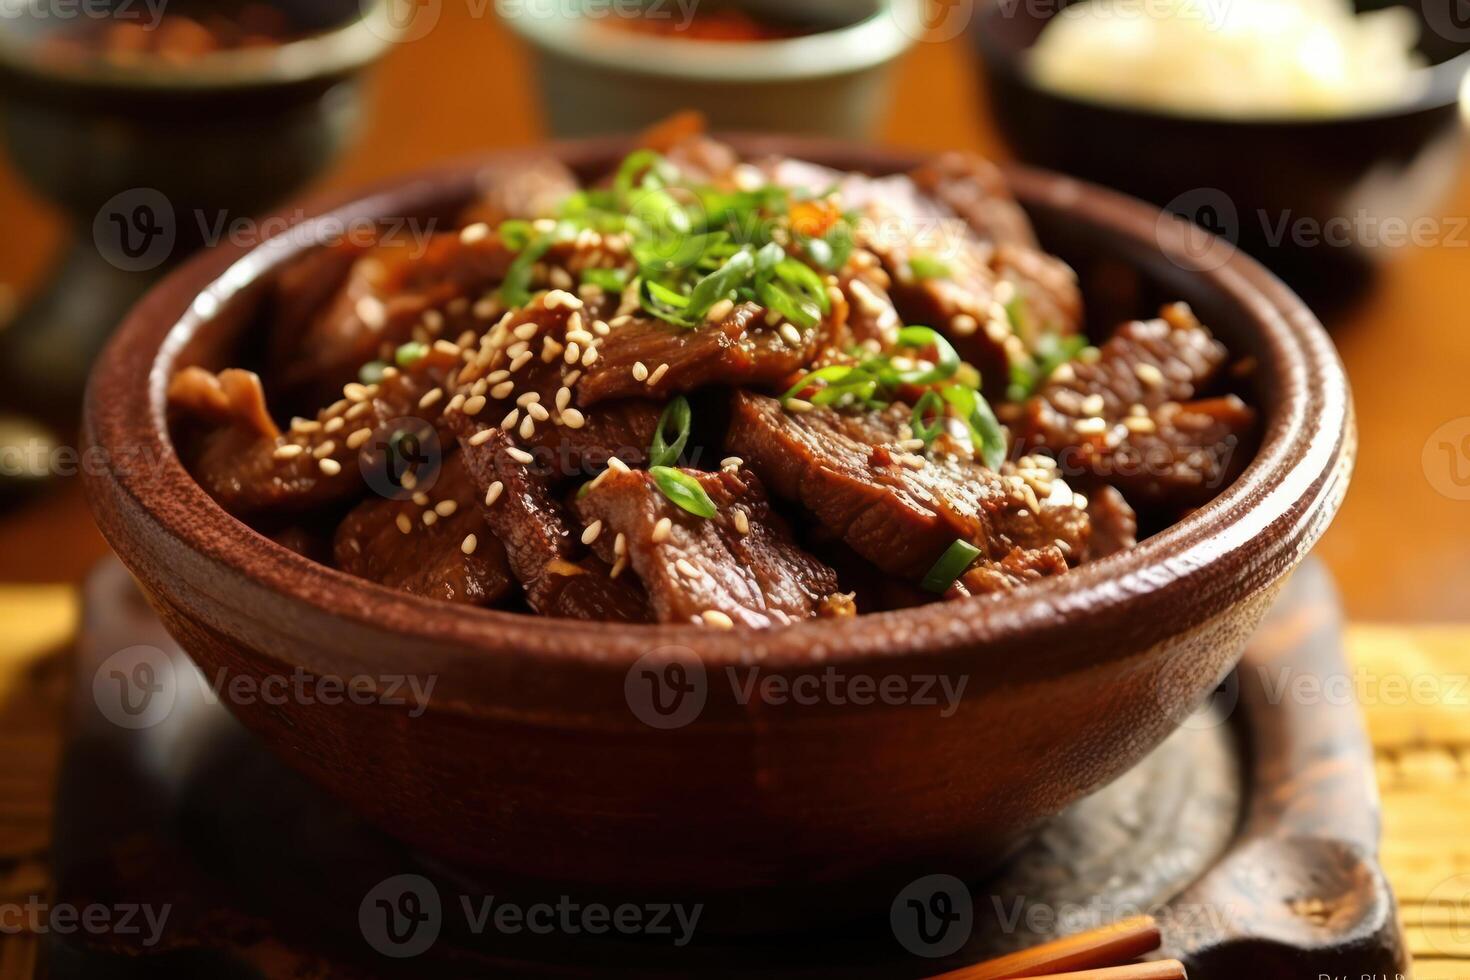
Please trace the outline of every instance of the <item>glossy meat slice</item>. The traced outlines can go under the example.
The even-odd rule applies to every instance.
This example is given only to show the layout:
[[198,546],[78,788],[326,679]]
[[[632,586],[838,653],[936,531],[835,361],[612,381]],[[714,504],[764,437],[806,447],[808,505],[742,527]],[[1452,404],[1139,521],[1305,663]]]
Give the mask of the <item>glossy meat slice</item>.
[[259,377],[251,372],[231,368],[217,375],[198,367],[186,368],[174,377],[168,390],[170,406],[183,429],[191,430],[184,449],[196,479],[227,511],[239,515],[268,510],[292,513],[352,497],[363,490],[364,473],[359,454],[382,450],[380,443],[391,436],[388,423],[414,416],[431,430],[438,422],[441,403],[421,405],[420,401],[457,367],[458,356],[435,348],[409,371],[390,370],[378,385],[348,384],[343,397],[310,420],[296,419],[285,433],[279,430],[269,414]]
[[[601,348],[597,362],[585,370],[577,391],[578,403],[588,407],[612,398],[660,398],[713,384],[776,387],[814,363],[824,352],[846,343],[846,301],[834,303],[832,312],[816,326],[804,329],[788,323],[789,331],[767,321],[768,311],[753,303],[741,303],[722,318],[695,328],[682,328],[650,317],[634,316],[612,328]],[[791,330],[800,341],[791,343]]]
[[412,494],[399,499],[375,496],[358,505],[339,525],[334,542],[334,562],[343,571],[410,593],[462,604],[489,605],[504,597],[515,584],[504,549],[485,523],[475,486],[459,453],[451,452],[431,484],[423,480]]
[[716,507],[716,516],[706,519],[690,513],[668,500],[647,471],[609,471],[573,504],[582,526],[600,528],[595,544],[603,559],[616,563],[625,559],[646,589],[656,618],[661,622],[724,625],[726,618],[735,625],[758,628],[787,624],[848,607],[840,602],[828,602],[838,590],[837,573],[795,544],[783,520],[772,511],[763,489],[752,473],[740,468],[716,472],[682,471],[702,486]]
[[461,439],[461,452],[474,483],[485,520],[504,547],[513,574],[520,583],[531,608],[543,615],[567,618],[621,622],[645,622],[650,618],[646,596],[632,576],[614,576],[607,563],[587,551],[573,534],[561,504],[554,497],[543,465],[516,458],[523,451],[508,434],[490,429],[490,437],[479,440]]
[[1058,460],[1064,473],[1074,478],[1114,485],[1134,502],[1184,507],[1199,505],[1214,496],[1244,463],[1255,425],[1255,413],[1235,396],[1201,399],[1225,364],[1227,352],[1181,303],[1164,309],[1161,319],[1125,324],[1102,346],[1098,360],[1064,365],[1026,406],[1021,435],[1026,446],[1045,450]]
[[726,450],[740,456],[777,495],[797,501],[827,529],[880,568],[918,582],[957,539],[979,547],[983,560],[1004,561],[1014,549],[1036,550],[1057,547],[1069,556],[1082,554],[1089,527],[1082,503],[1045,463],[1028,459],[996,473],[976,462],[958,458],[927,460],[908,451],[910,409],[898,402],[883,411],[849,414],[823,408],[796,414],[786,413],[776,400],[744,392],[735,393]]

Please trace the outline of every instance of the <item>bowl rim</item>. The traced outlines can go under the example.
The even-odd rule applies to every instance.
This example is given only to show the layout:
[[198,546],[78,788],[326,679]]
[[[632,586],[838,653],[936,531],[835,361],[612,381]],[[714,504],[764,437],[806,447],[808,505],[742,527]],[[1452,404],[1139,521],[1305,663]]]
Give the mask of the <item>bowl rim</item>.
[[326,30],[266,47],[216,51],[185,64],[172,64],[151,58],[137,65],[119,65],[100,58],[50,63],[38,59],[33,43],[16,38],[10,30],[0,30],[0,68],[43,82],[69,85],[84,89],[123,90],[185,93],[282,87],[353,73],[376,60],[403,35],[403,25],[396,24],[389,8],[395,0],[358,0],[358,15]]
[[1415,74],[1425,80],[1415,95],[1402,101],[1345,112],[1313,115],[1272,114],[1252,116],[1198,114],[1139,106],[1119,101],[1087,98],[1045,87],[1035,80],[1024,64],[1029,46],[1021,48],[1001,41],[998,33],[985,29],[987,20],[1004,15],[1002,0],[982,0],[985,9],[976,12],[970,32],[981,55],[985,69],[1067,106],[1117,114],[1125,118],[1147,122],[1185,124],[1226,128],[1326,128],[1400,118],[1461,106],[1465,125],[1470,126],[1470,49],[1444,61],[1416,69]]
[[900,22],[904,9],[900,0],[870,0],[873,12],[843,27],[798,37],[751,42],[691,41],[634,32],[604,30],[584,13],[561,18],[509,12],[505,3],[496,4],[500,19],[524,40],[563,58],[612,70],[660,78],[759,85],[799,81],[864,72],[892,61],[918,40]]
[[[109,537],[103,514],[124,504],[156,534],[226,573],[241,592],[236,611],[253,615],[247,592],[266,593],[303,605],[317,617],[449,651],[443,665],[488,654],[624,669],[647,654],[674,660],[696,651],[702,663],[715,666],[761,663],[771,669],[809,669],[815,664],[872,664],[923,655],[960,655],[1018,641],[1034,652],[1028,670],[1076,668],[1079,643],[1092,664],[1165,642],[1189,625],[1203,625],[1274,585],[1302,559],[1340,506],[1354,457],[1355,437],[1347,379],[1332,343],[1307,306],[1254,260],[1236,251],[1221,265],[1196,261],[1199,232],[1194,226],[1117,193],[1036,169],[1010,168],[1006,173],[1021,201],[1067,210],[1121,238],[1120,243],[1160,253],[1189,273],[1204,276],[1247,310],[1259,329],[1263,365],[1277,376],[1277,396],[1257,454],[1240,477],[1209,504],[1134,548],[1002,597],[981,597],[760,631],[722,631],[682,624],[622,626],[461,607],[393,590],[310,560],[264,537],[220,508],[184,468],[167,433],[164,402],[175,359],[198,326],[265,273],[299,256],[311,245],[299,227],[253,247],[235,243],[204,251],[172,273],[133,308],[101,356],[89,380],[83,417],[86,451],[101,450],[101,469],[85,471],[89,501]],[[428,210],[466,197],[485,165],[548,151],[574,167],[615,161],[631,140],[616,137],[489,153],[282,211],[282,215],[351,220]],[[882,150],[827,139],[722,134],[747,155],[774,152],[877,172],[897,172],[933,157],[929,153]],[[126,564],[135,564],[124,541],[111,540]],[[118,467],[131,454],[153,465]]]

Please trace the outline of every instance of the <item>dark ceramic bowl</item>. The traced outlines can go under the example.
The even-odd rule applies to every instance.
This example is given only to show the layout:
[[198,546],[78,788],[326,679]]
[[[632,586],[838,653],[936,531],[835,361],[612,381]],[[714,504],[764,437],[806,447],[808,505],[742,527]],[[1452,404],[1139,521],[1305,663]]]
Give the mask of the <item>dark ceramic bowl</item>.
[[[1135,765],[1226,677],[1282,583],[1326,528],[1345,492],[1355,444],[1348,388],[1333,347],[1307,308],[1244,255],[1204,272],[1189,259],[1184,223],[1105,191],[1034,170],[1010,174],[1044,241],[1091,277],[1136,283],[1119,301],[1129,306],[1182,297],[1240,354],[1258,359],[1254,398],[1266,421],[1263,446],[1243,476],[1209,505],[1133,550],[997,600],[974,600],[756,633],[669,626],[617,627],[442,605],[353,578],[273,544],[215,506],[177,460],[164,421],[165,384],[182,364],[228,365],[251,328],[265,283],[302,254],[304,236],[200,255],[147,297],[127,320],[93,373],[86,412],[87,441],[108,465],[90,468],[89,493],[98,523],[181,644],[203,669],[260,680],[273,675],[433,677],[435,685],[421,715],[405,706],[233,703],[235,714],[290,763],[392,833],[445,860],[504,881],[532,881],[581,894],[693,896],[741,914],[740,926],[795,926],[816,917],[887,906],[897,885],[920,873],[982,874],[1038,824]],[[471,198],[482,159],[388,185],[344,206],[306,210],[339,218],[450,214]],[[768,682],[833,675],[849,686],[893,677],[917,697],[767,698],[743,704],[738,694],[754,664]],[[831,143],[745,138],[736,144],[879,173],[909,168],[915,157]],[[612,166],[626,146],[598,142],[562,145],[555,151],[583,173]],[[651,711],[650,692],[672,662],[682,667],[686,699],[659,691],[673,718]],[[944,708],[935,677],[966,686],[952,713]]]
[[[972,21],[972,39],[982,59],[990,107],[1005,138],[1022,160],[1124,191],[1179,213],[1234,242],[1278,272],[1315,304],[1332,305],[1351,297],[1392,248],[1374,244],[1397,234],[1391,226],[1364,225],[1358,214],[1428,216],[1442,203],[1460,171],[1464,123],[1460,113],[1461,85],[1470,67],[1470,25],[1457,22],[1453,3],[1404,3],[1425,21],[1420,48],[1428,63],[1422,94],[1396,107],[1321,119],[1239,120],[1192,117],[1073,98],[1037,86],[1026,67],[1026,55],[1050,19],[1071,2],[1035,4],[984,0]],[[1331,244],[1314,243],[1312,229],[1320,229]],[[1279,235],[1284,220],[1293,232]]]

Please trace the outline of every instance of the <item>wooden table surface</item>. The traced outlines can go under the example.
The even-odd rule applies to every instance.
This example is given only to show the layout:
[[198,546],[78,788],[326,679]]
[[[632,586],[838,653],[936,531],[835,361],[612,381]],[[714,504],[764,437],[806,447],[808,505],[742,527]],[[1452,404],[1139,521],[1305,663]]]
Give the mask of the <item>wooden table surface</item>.
[[[1463,377],[1470,362],[1470,305],[1465,302],[1470,256],[1461,235],[1458,246],[1407,250],[1396,256],[1375,291],[1336,327],[1336,337],[1355,386],[1362,457],[1345,508],[1320,550],[1342,586],[1350,617],[1361,620],[1470,621],[1470,502],[1447,497],[1438,487],[1456,491],[1454,464],[1470,472],[1470,455],[1445,455],[1433,445],[1427,466],[1422,452],[1441,426],[1470,416],[1470,396]],[[350,187],[450,156],[539,139],[543,135],[526,58],[492,16],[474,16],[492,4],[443,2],[441,21],[424,39],[397,46],[374,77],[366,131],[324,183],[332,187]],[[967,148],[1005,157],[998,138],[983,114],[974,65],[962,41],[919,44],[903,62],[883,138],[891,144],[922,149]],[[105,549],[88,519],[77,488],[64,481],[34,505],[0,516],[0,581],[75,581]],[[22,297],[63,237],[58,221],[19,184],[15,175],[0,159],[0,282]],[[1470,216],[1469,180],[1463,181],[1445,213]]]

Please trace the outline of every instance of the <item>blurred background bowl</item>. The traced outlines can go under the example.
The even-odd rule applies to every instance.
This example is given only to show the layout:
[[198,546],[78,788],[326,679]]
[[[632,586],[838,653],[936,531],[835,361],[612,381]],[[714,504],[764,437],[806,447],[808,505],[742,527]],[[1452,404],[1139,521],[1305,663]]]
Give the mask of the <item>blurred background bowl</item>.
[[[890,64],[920,37],[905,0],[748,0],[681,5],[669,1],[654,8],[670,21],[660,30],[619,29],[605,5],[568,15],[566,4],[539,4],[534,0],[503,0],[497,5],[503,19],[532,47],[538,84],[550,131],[561,138],[639,130],[682,110],[699,110],[716,129],[791,132],[850,138],[870,138],[887,107]],[[798,36],[760,40],[711,40],[691,38],[687,16],[705,16],[717,10],[737,10],[759,21],[792,24],[804,29]]]
[[[1043,88],[1028,71],[1027,56],[1049,21],[1071,2],[1028,3],[1017,0],[983,0],[972,22],[972,37],[983,62],[989,104],[1002,134],[1022,160],[1119,189],[1158,204],[1241,246],[1285,278],[1316,306],[1329,308],[1347,302],[1372,276],[1376,250],[1361,229],[1385,218],[1412,220],[1435,212],[1450,191],[1462,165],[1465,122],[1460,109],[1462,88],[1470,62],[1470,20],[1458,24],[1451,12],[1457,1],[1401,4],[1424,23],[1419,49],[1429,63],[1417,95],[1393,107],[1320,118],[1252,119],[1196,117],[1080,99]],[[1333,243],[1310,240],[1313,229],[1336,229]],[[1359,2],[1360,10],[1389,5]]]

